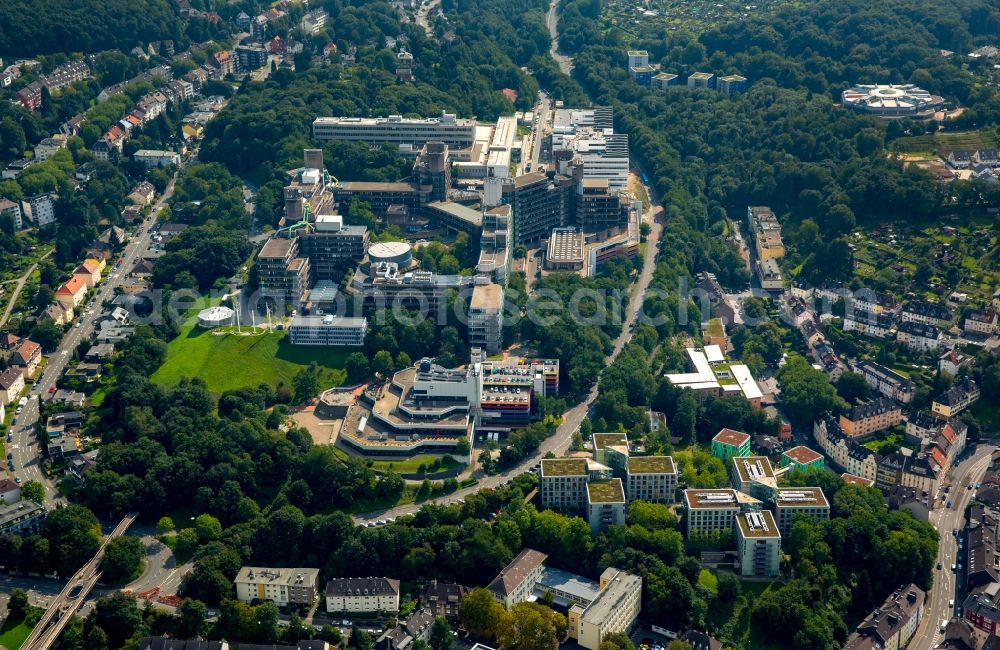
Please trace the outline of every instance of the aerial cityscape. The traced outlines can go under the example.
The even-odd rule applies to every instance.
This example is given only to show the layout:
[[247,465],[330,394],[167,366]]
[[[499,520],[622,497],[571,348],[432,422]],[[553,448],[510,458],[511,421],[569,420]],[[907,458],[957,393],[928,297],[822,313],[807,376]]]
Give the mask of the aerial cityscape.
[[0,367],[0,650],[1000,650],[1000,1],[704,2],[693,0],[132,0],[11,0],[0,9]]

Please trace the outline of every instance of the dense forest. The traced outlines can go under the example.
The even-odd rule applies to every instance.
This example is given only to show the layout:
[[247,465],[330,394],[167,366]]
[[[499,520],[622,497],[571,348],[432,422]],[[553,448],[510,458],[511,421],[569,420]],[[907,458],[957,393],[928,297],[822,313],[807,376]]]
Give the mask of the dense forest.
[[0,5],[0,56],[30,56],[53,52],[91,52],[116,48],[128,50],[138,45],[143,46],[154,40],[166,39],[181,40],[182,26],[176,9],[169,0],[133,0],[128,2],[109,0],[8,0]]

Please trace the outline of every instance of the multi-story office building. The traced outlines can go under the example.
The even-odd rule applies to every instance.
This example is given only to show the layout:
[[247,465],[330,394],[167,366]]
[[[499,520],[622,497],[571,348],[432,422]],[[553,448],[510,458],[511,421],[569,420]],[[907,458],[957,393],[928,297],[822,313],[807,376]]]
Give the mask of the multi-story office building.
[[735,532],[741,576],[777,576],[779,571],[781,535],[771,512],[766,510],[736,514],[736,528]]
[[337,281],[341,279],[346,268],[364,257],[369,241],[369,233],[367,227],[358,225],[344,225],[342,216],[319,214],[311,226],[300,230],[294,234],[299,239],[298,246],[300,255],[309,259],[311,274],[311,281],[320,280]]
[[625,190],[628,186],[629,160],[628,135],[587,127],[554,127],[553,132],[549,138],[553,157],[556,162],[556,169],[561,174],[570,175],[570,166],[577,160],[583,164],[583,177],[589,179],[607,179],[610,189]]
[[313,603],[318,592],[319,570],[310,568],[269,568],[244,566],[239,571],[234,581],[236,588],[237,599],[247,604],[254,600],[270,600],[280,607],[291,605],[309,605]]
[[903,419],[902,410],[898,403],[884,397],[880,397],[854,407],[849,411],[840,416],[839,424],[844,433],[851,438],[863,437],[901,423]]
[[294,305],[299,301],[309,285],[310,271],[308,258],[299,256],[298,237],[289,238],[277,237],[266,241],[257,258],[257,272],[262,296],[283,302],[287,305]]
[[878,392],[885,396],[905,404],[913,400],[916,388],[912,381],[890,369],[871,361],[861,361],[856,368],[865,378],[868,384]]
[[587,607],[577,604],[570,608],[568,615],[568,626],[569,636],[576,639],[580,646],[589,650],[597,650],[601,645],[602,641],[612,634],[629,632],[633,626],[641,609],[642,578],[609,566],[602,574],[600,580],[600,593]]
[[313,138],[320,141],[336,140],[365,142],[372,145],[385,144],[396,145],[401,153],[418,154],[427,142],[434,141],[442,142],[452,149],[467,149],[472,147],[476,138],[476,122],[471,119],[458,118],[453,114],[444,113],[439,118],[407,118],[397,115],[381,118],[325,117],[316,118],[313,123]]
[[362,578],[343,578],[333,579],[327,582],[325,591],[326,601],[326,611],[331,614],[350,613],[371,613],[382,612],[393,614],[399,611],[399,580],[382,577],[364,577]]
[[727,428],[723,428],[712,440],[711,447],[711,454],[716,457],[724,461],[737,456],[749,456],[751,438],[748,434]]
[[733,487],[738,491],[746,493],[758,499],[765,500],[771,498],[777,489],[777,482],[770,462],[766,456],[739,456],[731,458],[731,477]]
[[674,503],[678,474],[672,458],[668,456],[639,456],[628,458],[626,472],[626,481],[628,501],[640,500],[649,502],[666,503]]
[[502,284],[488,283],[475,283],[469,302],[467,326],[468,339],[470,346],[483,348],[488,354],[497,354],[502,348],[502,336],[504,301],[504,288]]
[[538,551],[526,548],[505,567],[487,587],[494,597],[508,609],[518,603],[526,601],[532,596],[535,586],[538,582],[544,570],[544,565],[547,555]]
[[292,345],[351,346],[363,346],[367,328],[367,319],[360,317],[340,317],[332,315],[316,316],[304,316],[296,315],[292,320],[289,330],[289,337]]
[[449,159],[449,149],[448,144],[438,141],[429,141],[424,144],[413,166],[412,177],[417,184],[428,188],[430,201],[448,201],[448,191],[451,186],[451,163]]
[[576,222],[584,233],[616,233],[626,226],[629,216],[630,196],[610,187],[607,178],[583,178],[581,168],[575,189],[574,204]]
[[333,189],[334,200],[342,211],[347,211],[353,199],[357,199],[368,203],[375,215],[380,219],[386,219],[390,207],[400,205],[405,206],[412,213],[420,213],[430,202],[431,186],[427,186],[425,191],[415,183],[407,182],[361,182],[353,181],[343,183]]
[[825,520],[830,518],[830,505],[821,488],[815,487],[802,487],[800,488],[779,488],[773,502],[773,507],[775,514],[778,528],[782,536],[786,536],[790,533],[792,525],[796,516],[805,516],[815,520]]
[[706,535],[711,534],[715,531],[732,531],[736,515],[741,509],[735,489],[686,489],[684,493],[686,516],[686,531],[688,538],[695,534]]
[[624,525],[625,519],[626,498],[621,478],[612,478],[607,480],[589,481],[586,486],[586,505],[587,519],[593,534],[597,534],[601,530],[612,525]]
[[534,243],[548,238],[552,229],[568,225],[571,221],[573,197],[573,180],[567,176],[557,175],[550,179],[546,174],[539,172],[532,172],[517,177],[502,187],[502,202],[512,205],[513,221],[513,237],[516,244]]

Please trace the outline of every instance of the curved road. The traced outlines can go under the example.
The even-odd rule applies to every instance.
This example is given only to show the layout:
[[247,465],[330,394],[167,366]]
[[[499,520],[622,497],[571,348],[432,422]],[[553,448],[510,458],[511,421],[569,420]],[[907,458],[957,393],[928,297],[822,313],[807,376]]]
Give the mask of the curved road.
[[[456,491],[446,496],[416,504],[405,505],[390,509],[357,515],[353,518],[358,524],[415,513],[426,504],[442,505],[463,500],[467,496],[483,489],[495,488],[510,482],[518,475],[530,470],[548,451],[560,456],[568,447],[573,433],[579,429],[598,393],[599,376],[585,399],[564,413],[561,423],[554,434],[543,442],[535,453],[520,464],[497,475],[485,477],[476,485]],[[610,366],[631,338],[632,324],[637,319],[642,302],[655,270],[655,260],[663,224],[654,221],[646,243],[643,268],[632,291],[623,324],[623,329],[615,341],[612,351],[606,358],[604,367]],[[652,205],[659,203],[652,187],[646,187]]]
[[571,57],[559,53],[558,32],[558,8],[559,0],[551,0],[550,7],[546,17],[546,22],[551,38],[550,55],[557,63],[561,71],[568,76],[572,73],[573,61]]

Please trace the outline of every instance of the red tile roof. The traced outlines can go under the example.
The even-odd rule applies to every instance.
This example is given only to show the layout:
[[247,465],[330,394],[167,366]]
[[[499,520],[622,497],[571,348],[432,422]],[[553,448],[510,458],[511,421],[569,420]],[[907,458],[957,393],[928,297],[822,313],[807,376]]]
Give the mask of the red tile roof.
[[82,289],[80,288],[86,289],[85,282],[80,277],[74,276],[68,280],[56,291],[56,295],[75,295]]

